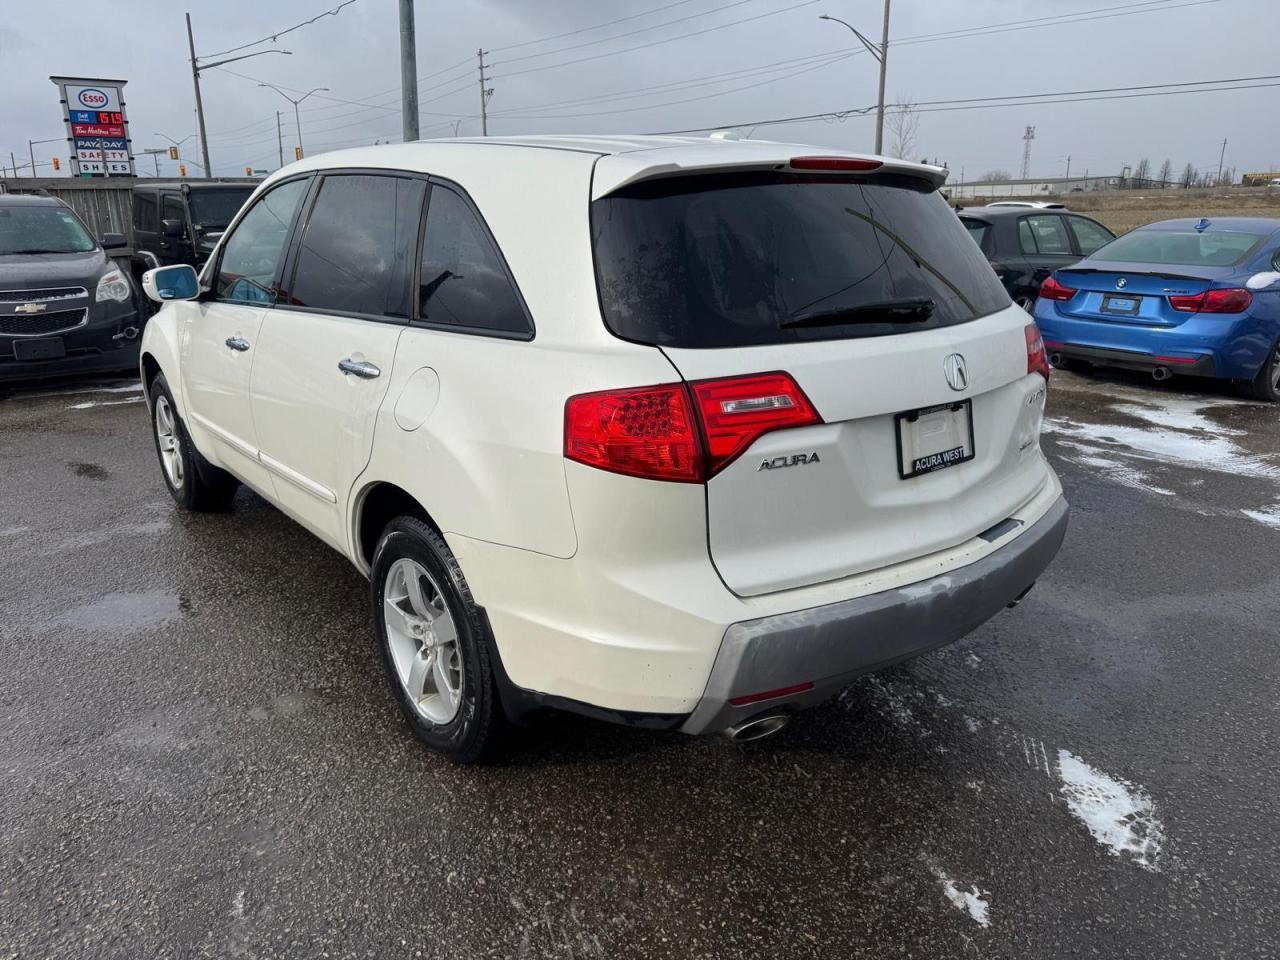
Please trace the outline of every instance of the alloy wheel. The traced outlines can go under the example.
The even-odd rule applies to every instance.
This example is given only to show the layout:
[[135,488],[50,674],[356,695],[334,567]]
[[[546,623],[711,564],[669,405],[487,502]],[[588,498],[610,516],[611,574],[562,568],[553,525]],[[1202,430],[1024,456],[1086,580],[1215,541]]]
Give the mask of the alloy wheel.
[[185,472],[182,452],[177,433],[175,416],[167,398],[162,395],[156,398],[154,421],[160,458],[168,481],[175,490],[182,489]]
[[433,724],[442,725],[451,722],[457,714],[460,704],[464,668],[455,623],[437,583],[422,565],[410,558],[400,558],[390,568],[387,575],[382,610],[388,645],[397,677],[416,713]]

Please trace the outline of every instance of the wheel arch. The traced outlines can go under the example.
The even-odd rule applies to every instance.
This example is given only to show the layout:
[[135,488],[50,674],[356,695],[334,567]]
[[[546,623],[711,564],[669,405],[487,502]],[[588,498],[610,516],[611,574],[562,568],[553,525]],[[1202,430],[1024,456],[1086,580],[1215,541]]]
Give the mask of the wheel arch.
[[380,480],[367,483],[355,496],[351,522],[353,557],[359,569],[367,576],[372,568],[372,560],[380,535],[390,521],[401,515],[414,516],[431,526],[442,535],[442,531],[425,507],[414,495],[393,482]]

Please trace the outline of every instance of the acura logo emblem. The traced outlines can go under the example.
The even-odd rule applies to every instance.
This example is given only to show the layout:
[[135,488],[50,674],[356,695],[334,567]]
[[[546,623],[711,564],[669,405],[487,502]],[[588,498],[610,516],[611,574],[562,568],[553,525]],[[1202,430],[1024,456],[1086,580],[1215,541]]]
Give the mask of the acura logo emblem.
[[1127,279],[1123,277],[1119,277],[1116,281],[1115,285],[1117,289],[1124,289],[1127,285]]
[[952,353],[943,360],[944,374],[948,384],[954,391],[964,391],[968,385],[967,369],[964,357],[958,353]]

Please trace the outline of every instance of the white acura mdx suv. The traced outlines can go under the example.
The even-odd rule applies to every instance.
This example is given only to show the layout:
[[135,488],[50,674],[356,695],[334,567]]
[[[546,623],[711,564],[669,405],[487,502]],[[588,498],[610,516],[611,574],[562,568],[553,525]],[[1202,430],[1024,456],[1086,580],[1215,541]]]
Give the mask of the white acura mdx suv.
[[293,164],[265,180],[226,232],[200,278],[184,265],[148,272],[144,289],[166,306],[147,324],[140,359],[163,477],[176,502],[191,510],[226,508],[238,483],[247,485],[343,554],[370,580],[374,629],[394,694],[416,736],[461,763],[479,759],[498,725],[548,706],[638,726],[754,737],[778,730],[795,711],[831,697],[856,676],[956,640],[1023,596],[1060,548],[1069,509],[1038,444],[1049,369],[1036,326],[1010,299],[938,190],[945,170],[782,143],[662,137],[524,138],[422,142],[340,151]]

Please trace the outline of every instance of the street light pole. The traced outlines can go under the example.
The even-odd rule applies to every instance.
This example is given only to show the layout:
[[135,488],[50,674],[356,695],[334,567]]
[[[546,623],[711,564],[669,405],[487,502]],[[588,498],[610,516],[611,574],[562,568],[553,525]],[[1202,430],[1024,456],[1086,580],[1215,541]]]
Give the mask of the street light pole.
[[328,92],[329,88],[322,87],[314,88],[296,100],[284,92],[281,88],[269,83],[259,83],[259,87],[266,87],[274,90],[294,105],[295,113],[295,121],[298,143],[299,155],[303,154],[303,142],[300,124],[299,104],[314,94],[320,92]]
[[864,47],[880,64],[875,150],[876,155],[883,154],[883,135],[885,108],[885,93],[889,39],[890,0],[884,0],[884,10],[882,40],[878,46],[849,23],[841,19],[827,15],[820,15],[819,19],[835,22],[843,25],[851,31]]
[[185,17],[188,36],[190,58],[201,147],[206,179],[212,176],[200,83],[200,73],[205,70],[228,63],[261,55],[275,53],[291,55],[291,51],[275,50],[264,50],[207,64],[198,64],[199,57],[195,54],[193,34],[190,14],[186,12]]
[[280,112],[276,111],[277,128],[278,150],[279,166],[283,167],[284,163],[283,156],[283,149],[282,132],[280,116]]

